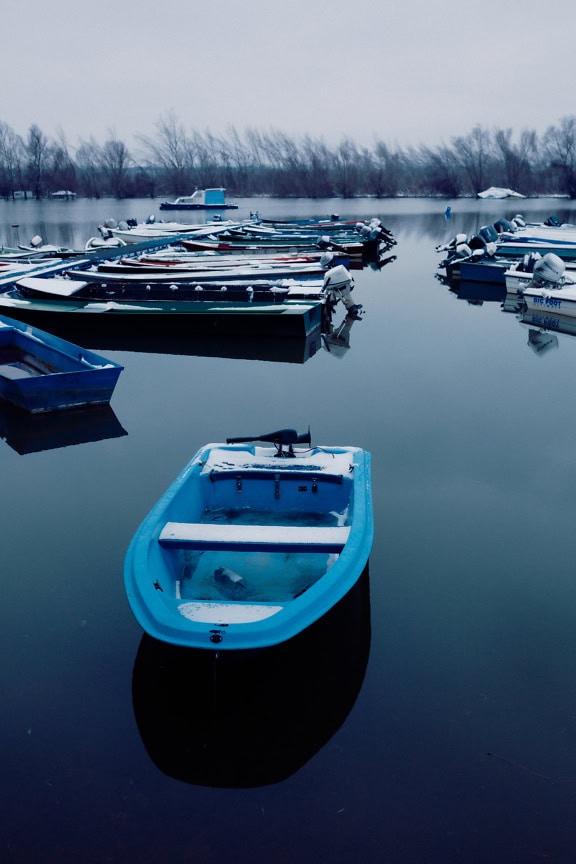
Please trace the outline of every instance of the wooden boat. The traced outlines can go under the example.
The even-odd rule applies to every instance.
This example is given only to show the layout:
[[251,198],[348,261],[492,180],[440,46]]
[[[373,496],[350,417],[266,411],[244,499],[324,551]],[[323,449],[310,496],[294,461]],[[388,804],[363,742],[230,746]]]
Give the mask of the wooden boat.
[[123,367],[96,354],[51,334],[28,326],[16,320],[0,316],[0,397],[14,405],[33,413],[61,410],[82,406],[108,404]]
[[172,238],[175,242],[181,235],[189,238],[210,236],[227,230],[229,226],[237,224],[224,221],[217,221],[201,224],[191,224],[176,222],[165,222],[150,219],[143,223],[135,223],[123,221],[107,220],[103,226],[99,226],[99,230],[103,239],[117,238],[128,244],[146,242],[160,238]]
[[360,239],[346,240],[345,242],[337,241],[329,237],[313,237],[306,239],[272,238],[220,238],[200,237],[194,238],[188,235],[182,238],[181,245],[186,249],[192,251],[208,251],[232,253],[247,252],[254,254],[275,252],[321,250],[336,251],[349,256],[354,256],[361,259],[373,251],[374,244],[366,244]]
[[211,210],[238,209],[238,204],[225,202],[225,188],[220,188],[198,189],[190,196],[182,196],[178,197],[173,201],[164,201],[159,206],[161,210]]
[[123,299],[117,292],[108,298],[94,299],[82,294],[88,283],[61,278],[38,279],[38,290],[31,289],[32,279],[22,281],[0,294],[0,313],[48,330],[73,329],[80,341],[82,334],[99,332],[111,337],[121,338],[128,328],[131,337],[143,338],[162,332],[165,337],[177,339],[188,338],[194,333],[221,335],[229,333],[235,336],[248,335],[305,336],[321,326],[324,302],[316,297],[297,299],[286,298],[286,291],[268,292],[265,299],[255,303],[246,289],[241,300],[231,292],[215,292],[217,299],[209,299],[209,292],[198,291],[195,299],[174,299],[174,292],[164,289],[165,299]]
[[163,642],[197,648],[227,650],[260,648],[284,642],[310,626],[338,602],[356,583],[368,561],[373,539],[373,520],[370,473],[370,454],[357,447],[311,447],[310,434],[300,435],[289,429],[258,437],[228,439],[226,444],[208,444],[198,451],[146,517],[132,538],[125,561],[125,585],[129,603],[136,618],[146,632]]
[[257,279],[318,278],[332,265],[331,260],[323,261],[318,260],[314,262],[295,262],[265,261],[248,263],[242,266],[235,263],[230,265],[204,262],[196,265],[190,262],[185,266],[161,266],[119,261],[99,265],[97,272],[92,271],[83,274],[83,278],[95,280],[99,279],[120,280],[127,278],[132,281],[163,281],[169,283],[177,281],[183,282],[232,281]]

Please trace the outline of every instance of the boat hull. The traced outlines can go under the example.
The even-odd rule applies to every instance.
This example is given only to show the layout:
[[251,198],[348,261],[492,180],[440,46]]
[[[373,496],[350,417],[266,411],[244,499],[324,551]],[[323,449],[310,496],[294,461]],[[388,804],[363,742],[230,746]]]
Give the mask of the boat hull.
[[211,302],[196,301],[176,303],[167,301],[146,303],[110,301],[100,302],[60,299],[25,300],[16,292],[0,293],[0,313],[41,328],[63,330],[72,328],[81,342],[82,333],[96,334],[100,332],[119,339],[129,327],[131,337],[151,337],[159,333],[176,338],[185,338],[195,333],[217,335],[231,334],[235,336],[266,335],[304,337],[321,327],[323,315],[323,304],[320,300],[306,301],[287,301],[277,304],[221,301]]
[[249,445],[210,444],[199,451],[153,508],[135,534],[126,557],[124,575],[128,599],[135,617],[148,634],[163,642],[211,650],[242,650],[266,647],[286,641],[314,623],[351,589],[366,566],[374,536],[370,480],[370,454],[355,447],[296,449],[293,456],[275,457],[273,449]]
[[173,202],[162,202],[159,206],[160,210],[168,211],[181,210],[192,210],[196,211],[203,210],[212,210],[216,211],[230,209],[238,209],[239,205],[235,204],[180,204]]
[[17,407],[32,413],[48,412],[94,405],[104,405],[109,402],[123,367],[94,353],[42,330],[25,326],[22,322],[0,316],[0,397]]

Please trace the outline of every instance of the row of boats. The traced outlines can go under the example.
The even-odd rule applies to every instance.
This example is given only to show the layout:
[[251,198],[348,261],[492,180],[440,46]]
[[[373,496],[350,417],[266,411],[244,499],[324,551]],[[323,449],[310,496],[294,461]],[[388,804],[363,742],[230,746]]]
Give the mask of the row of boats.
[[[302,336],[321,326],[324,306],[332,307],[340,300],[349,311],[360,311],[350,296],[355,283],[349,271],[369,265],[379,269],[396,258],[389,253],[396,241],[379,221],[345,223],[335,220],[327,223],[257,223],[251,220],[240,223],[216,221],[199,226],[151,221],[124,227],[103,226],[99,245],[94,237],[83,251],[47,249],[39,244],[28,249],[0,254],[0,312],[42,327],[53,324],[64,327],[72,314],[76,330],[81,318],[91,326],[105,318],[105,327],[120,327],[169,328],[174,333],[206,332],[206,328],[231,333],[256,333],[270,327],[278,334]],[[241,234],[243,248],[215,248],[235,243]],[[119,234],[129,235],[129,241]]]
[[458,234],[449,243],[436,247],[445,256],[438,266],[449,284],[476,283],[501,286],[508,298],[508,306],[513,305],[517,310],[528,309],[553,312],[565,316],[576,316],[576,225],[563,224],[555,217],[549,217],[544,223],[526,223],[520,213],[510,221],[501,219],[492,225],[483,226],[478,232],[470,237]]
[[[122,367],[67,340],[57,330],[63,326],[81,338],[81,324],[130,333],[139,325],[162,334],[205,332],[258,333],[306,336],[327,326],[336,304],[343,303],[348,323],[358,319],[363,308],[352,296],[354,281],[350,270],[368,265],[379,268],[393,260],[394,237],[376,219],[369,222],[227,223],[218,220],[201,227],[151,221],[143,225],[103,226],[98,243],[92,240],[83,251],[46,249],[37,241],[27,250],[4,251],[0,262],[0,396],[33,413],[107,404]],[[265,648],[288,642],[320,620],[351,592],[366,568],[373,538],[370,454],[356,446],[313,446],[310,434],[284,428],[269,434],[230,439],[202,447],[152,508],[129,544],[124,571],[126,592],[133,613],[147,634],[159,642],[214,651]],[[346,339],[346,325],[333,340]]]

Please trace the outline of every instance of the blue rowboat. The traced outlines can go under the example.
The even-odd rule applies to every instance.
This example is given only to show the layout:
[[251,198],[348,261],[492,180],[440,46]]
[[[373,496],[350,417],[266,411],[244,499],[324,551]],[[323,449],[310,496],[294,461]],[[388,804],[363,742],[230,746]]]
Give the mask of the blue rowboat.
[[354,586],[368,561],[373,539],[373,519],[370,473],[370,454],[357,447],[311,446],[310,436],[282,429],[269,435],[205,445],[191,460],[145,518],[132,539],[125,560],[124,576],[128,601],[138,622],[148,634],[163,642],[208,650],[255,649],[285,642],[317,621]]
[[109,402],[121,371],[123,367],[97,354],[37,328],[0,315],[0,397],[18,407],[34,413],[105,404]]

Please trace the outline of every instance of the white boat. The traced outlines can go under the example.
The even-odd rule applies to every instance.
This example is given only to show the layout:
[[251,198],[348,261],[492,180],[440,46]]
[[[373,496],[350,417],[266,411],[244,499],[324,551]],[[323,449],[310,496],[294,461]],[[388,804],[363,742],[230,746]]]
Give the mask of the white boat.
[[576,316],[576,277],[567,273],[564,261],[553,253],[549,253],[536,263],[532,273],[513,268],[506,271],[506,290],[509,295],[516,295],[526,309],[536,310],[555,313],[567,316]]
[[103,226],[99,226],[100,233],[105,240],[112,237],[120,239],[126,243],[137,243],[157,239],[161,237],[178,237],[182,235],[201,238],[219,234],[233,226],[237,227],[238,223],[219,221],[200,224],[190,224],[175,222],[166,222],[150,220],[132,225],[124,221],[118,223],[114,220],[107,220]]
[[202,189],[196,189],[192,195],[178,197],[173,202],[166,201],[160,204],[160,210],[207,210],[238,209],[238,205],[233,203],[226,202],[225,195],[225,189],[221,187],[216,188]]

